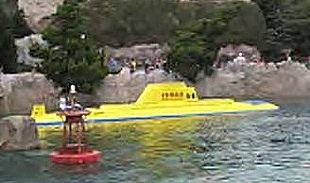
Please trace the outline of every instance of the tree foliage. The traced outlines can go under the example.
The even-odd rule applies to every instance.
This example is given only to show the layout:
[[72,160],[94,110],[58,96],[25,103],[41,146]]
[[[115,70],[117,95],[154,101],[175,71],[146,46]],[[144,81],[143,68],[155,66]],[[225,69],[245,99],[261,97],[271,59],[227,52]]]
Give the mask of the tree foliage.
[[243,3],[228,3],[224,6],[220,7],[205,18],[200,19],[189,24],[187,28],[178,31],[174,39],[169,43],[172,47],[167,64],[169,70],[172,70],[193,81],[195,81],[197,75],[202,69],[208,74],[212,73],[212,67],[218,51],[221,46],[231,44],[247,43],[253,45],[261,45],[264,31],[263,17],[258,10],[257,6],[253,4]]
[[94,86],[100,82],[106,75],[106,69],[103,65],[103,58],[100,49],[96,48],[92,42],[88,38],[89,33],[85,32],[85,28],[83,26],[85,21],[81,15],[81,8],[83,1],[81,0],[67,0],[64,5],[60,7],[54,17],[54,24],[45,30],[44,34],[44,38],[48,41],[49,45],[47,48],[33,49],[32,54],[44,59],[42,63],[41,71],[46,74],[48,78],[52,79],[57,84],[67,89],[71,84],[75,84],[80,91],[86,93],[92,92]]
[[263,14],[265,18],[266,27],[266,31],[264,39],[264,46],[262,49],[264,56],[269,60],[273,60],[273,61],[279,58],[280,58],[281,50],[282,50],[288,47],[289,40],[290,38],[284,25],[285,23],[285,16],[284,16],[286,8],[283,0],[276,0],[272,1],[264,0],[254,0],[258,5],[262,11]]
[[310,1],[296,0],[275,0],[271,1],[265,0],[253,0],[257,3],[264,15],[267,28],[264,41],[265,41],[265,46],[262,50],[265,56],[266,57],[271,60],[277,60],[283,49],[291,49],[296,57],[309,56],[310,40],[310,35],[308,30],[307,30],[310,25],[310,17],[309,15]]
[[206,44],[203,38],[198,34],[194,32],[190,32],[180,31],[177,34],[176,39],[174,43],[172,48],[171,53],[168,58],[169,60],[168,65],[167,63],[168,68],[172,70],[181,74],[182,76],[187,78],[192,81],[195,81],[196,76],[199,71],[202,70],[202,65],[206,62],[206,58],[205,51],[206,51],[205,44]]
[[89,32],[92,32],[92,36],[94,40],[98,40],[98,44],[107,44],[115,47],[128,46],[141,43],[164,43],[174,34],[177,29],[198,18],[206,14],[209,10],[209,3],[181,3],[177,0],[93,0],[85,5],[83,12],[88,21],[86,28]]
[[289,11],[286,14],[286,19],[284,25],[284,27],[288,30],[286,34],[289,34],[291,38],[289,44],[290,48],[292,48],[295,56],[300,57],[309,56],[310,54],[310,33],[308,29],[309,29],[310,25],[310,11],[309,13],[310,5],[310,1],[292,0],[289,1],[290,5]]
[[27,25],[24,19],[24,16],[22,11],[18,11],[17,5],[13,3],[15,2],[9,1],[1,1],[0,4],[0,23],[1,21],[0,28],[0,68],[2,67],[4,72],[10,72],[8,73],[16,72],[18,64],[16,62],[16,50],[14,40],[15,38],[19,38],[28,35],[32,32]]

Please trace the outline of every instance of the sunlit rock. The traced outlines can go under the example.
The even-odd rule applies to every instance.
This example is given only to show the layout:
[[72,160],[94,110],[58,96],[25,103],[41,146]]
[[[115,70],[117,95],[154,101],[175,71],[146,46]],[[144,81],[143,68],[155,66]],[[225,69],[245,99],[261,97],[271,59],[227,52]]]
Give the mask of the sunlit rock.
[[26,114],[30,113],[32,105],[39,102],[44,102],[48,107],[52,109],[56,105],[57,96],[59,91],[55,89],[53,85],[43,74],[35,73],[20,73],[16,74],[1,74],[0,85],[2,92],[0,99],[0,114],[15,113],[19,113]]

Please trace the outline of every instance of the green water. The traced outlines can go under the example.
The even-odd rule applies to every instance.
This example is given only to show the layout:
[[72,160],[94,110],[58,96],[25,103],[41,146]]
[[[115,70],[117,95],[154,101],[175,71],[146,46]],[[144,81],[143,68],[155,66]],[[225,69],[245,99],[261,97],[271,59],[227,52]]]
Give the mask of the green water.
[[84,182],[88,183],[111,182],[231,182],[235,183],[244,182],[309,182],[310,172],[310,104],[307,100],[279,102],[282,110],[260,114],[251,114],[239,116],[220,116],[203,119],[191,119],[137,122],[139,123],[109,124],[104,125],[100,128],[93,128],[89,135],[90,142],[93,147],[103,152],[102,163],[89,166],[56,166],[48,161],[48,155],[57,144],[61,134],[57,132],[51,132],[41,138],[51,144],[51,148],[44,150],[38,150],[23,152],[1,152],[0,157],[0,182],[31,182],[35,183]]

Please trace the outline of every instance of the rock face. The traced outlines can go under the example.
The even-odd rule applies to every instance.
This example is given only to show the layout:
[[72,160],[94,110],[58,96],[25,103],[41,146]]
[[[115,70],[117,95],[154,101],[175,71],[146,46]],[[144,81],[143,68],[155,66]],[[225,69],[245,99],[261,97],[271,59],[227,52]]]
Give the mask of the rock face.
[[124,58],[144,58],[155,59],[156,57],[160,57],[166,54],[169,50],[169,49],[168,45],[160,46],[162,45],[156,44],[143,44],[139,45],[136,45],[131,47],[127,47],[116,49],[108,47],[106,48],[107,54],[113,57]]
[[38,148],[40,144],[39,142],[38,133],[35,125],[33,125],[33,121],[28,117],[22,116],[10,116],[12,117],[8,117],[0,119],[0,150],[25,150],[29,149]]
[[[254,63],[242,64],[230,62],[226,68],[217,70],[212,76],[208,77],[201,75],[195,86],[200,97],[224,97],[247,98],[265,98],[298,97],[305,97],[310,96],[310,71],[302,64],[294,62],[285,62],[277,64],[258,64]],[[149,83],[175,81],[175,77],[160,70],[156,70],[146,75],[143,71],[138,71],[132,74],[125,68],[119,75],[110,75],[106,77],[101,86],[96,92],[96,99],[98,103],[127,103],[136,101],[146,85]]]
[[248,62],[259,60],[261,59],[261,55],[259,51],[256,47],[254,47],[247,45],[243,44],[239,45],[234,45],[230,44],[226,46],[221,48],[218,53],[216,63],[214,64],[216,64],[221,61],[225,62],[230,60],[231,61],[238,56],[239,53],[242,53]]
[[43,74],[24,73],[14,74],[0,74],[0,114],[16,113],[21,114],[26,114],[30,113],[32,105],[39,102],[45,102],[50,109],[55,107],[58,91],[53,87],[52,83],[47,80]]
[[100,104],[101,102],[114,103],[125,103],[132,102],[136,101],[138,97],[141,93],[147,84],[147,83],[166,82],[175,80],[172,75],[168,74],[161,70],[155,70],[148,74],[143,71],[137,71],[131,74],[128,68],[125,67],[119,74],[115,75],[108,75],[102,83],[100,88],[98,88],[95,95]]
[[23,10],[25,14],[28,25],[35,31],[39,31],[43,30],[46,25],[47,20],[45,19],[47,18],[51,15],[56,12],[58,6],[62,4],[65,0],[18,0],[18,4],[19,8]]
[[283,62],[279,64],[268,63],[267,65],[250,63],[245,65],[241,65],[237,63],[229,63],[226,68],[217,70],[213,76],[209,77],[205,77],[201,75],[196,87],[201,97],[220,97],[224,96],[243,97],[260,97],[264,98],[266,97],[270,98],[281,97],[303,97],[310,96],[310,70],[307,69],[304,64],[293,62]]
[[17,61],[18,63],[32,66],[38,63],[42,62],[42,59],[33,57],[29,54],[30,50],[30,48],[36,44],[42,46],[42,47],[47,46],[47,42],[43,40],[42,35],[40,34],[32,34],[34,35],[27,36],[23,38],[15,40],[15,44],[17,49],[17,56],[18,54]]

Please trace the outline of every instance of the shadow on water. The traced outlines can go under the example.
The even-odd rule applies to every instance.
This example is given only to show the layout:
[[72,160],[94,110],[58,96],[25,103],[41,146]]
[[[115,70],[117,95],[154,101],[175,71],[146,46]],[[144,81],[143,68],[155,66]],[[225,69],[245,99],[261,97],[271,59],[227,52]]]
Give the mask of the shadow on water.
[[230,182],[307,182],[309,177],[310,153],[309,145],[310,141],[310,106],[308,102],[294,101],[279,101],[282,110],[274,112],[236,116],[217,116],[205,118],[198,118],[174,120],[148,121],[136,123],[116,123],[90,127],[88,137],[91,146],[103,152],[103,156],[101,164],[73,167],[52,165],[48,160],[48,155],[52,149],[60,143],[61,133],[57,131],[46,132],[42,137],[42,141],[46,141],[51,145],[49,149],[38,151],[0,153],[0,162],[0,182],[90,182]]

